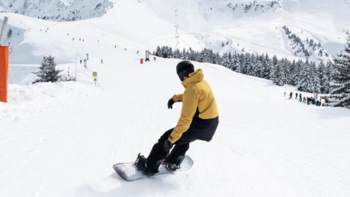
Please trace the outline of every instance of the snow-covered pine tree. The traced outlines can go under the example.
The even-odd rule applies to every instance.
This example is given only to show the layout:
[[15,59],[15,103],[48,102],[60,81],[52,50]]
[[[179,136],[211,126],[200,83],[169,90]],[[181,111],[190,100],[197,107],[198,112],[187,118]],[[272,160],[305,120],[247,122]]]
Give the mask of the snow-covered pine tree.
[[272,59],[272,67],[275,67],[277,65],[278,61],[278,59],[276,55],[274,55]]
[[298,89],[299,91],[310,92],[311,87],[310,89],[309,85],[311,84],[310,82],[309,75],[309,71],[310,65],[308,59],[306,59],[306,61],[302,68],[302,69],[299,76],[299,80]]
[[244,73],[246,69],[245,67],[246,65],[245,61],[246,63],[246,58],[244,54],[242,52],[239,56],[239,61],[240,67],[239,71],[240,69],[239,73],[246,74]]
[[331,90],[331,94],[328,98],[332,101],[333,101],[332,106],[337,107],[345,107],[350,109],[350,34],[347,39],[347,41],[344,52],[335,58],[333,66],[335,70],[335,71],[332,77]]
[[267,53],[266,54],[263,60],[262,65],[262,78],[266,79],[270,79],[271,73],[271,68],[272,70],[271,64],[272,66],[271,62],[272,63],[270,58],[269,57]]
[[181,54],[182,54],[178,48],[175,50],[174,49],[174,53],[172,54],[174,54],[174,58],[179,59],[181,59]]
[[249,74],[248,71],[249,67],[250,69],[251,63],[251,55],[249,53],[245,53],[245,55],[243,55],[245,60],[244,63],[244,65],[242,65],[242,74],[244,74],[248,75]]
[[305,64],[301,59],[297,61],[296,64],[295,70],[294,75],[295,73],[293,81],[294,82],[296,83],[293,85],[297,86],[298,86],[298,85],[300,82],[302,77],[301,77],[302,75],[301,74],[303,70],[304,66],[305,68]]
[[284,58],[279,61],[283,75],[284,79],[285,79],[284,84],[290,84],[289,78],[290,72],[290,62],[285,58]]
[[230,68],[231,68],[232,61],[232,57],[231,50],[228,54],[228,58],[227,56],[228,60],[228,62],[227,67]]
[[332,79],[332,76],[334,71],[332,63],[329,61],[328,61],[325,68],[326,86],[325,84],[324,88],[324,92],[325,94],[329,94],[330,92],[330,83]]
[[61,70],[56,70],[56,64],[54,61],[54,57],[50,56],[46,57],[43,57],[43,60],[41,64],[41,67],[39,67],[40,71],[36,72],[32,72],[35,74],[40,78],[38,79],[37,79],[32,83],[45,82],[57,82],[59,79],[60,78],[59,73],[63,71]]
[[161,55],[161,51],[160,46],[157,46],[156,52],[156,56],[160,57]]
[[220,63],[222,66],[227,67],[229,66],[228,56],[227,52],[225,52],[222,57],[222,59]]
[[317,68],[317,74],[319,79],[320,85],[320,93],[326,93],[326,88],[327,90],[326,86],[328,86],[327,82],[328,80],[326,75],[326,71],[324,62],[322,61],[321,61]]
[[210,56],[211,54],[210,60],[211,58],[211,62],[209,63],[216,64],[217,64],[218,61],[217,56],[215,53],[214,54],[212,50],[211,52]]
[[[247,55],[249,54],[249,56],[246,57],[250,60],[248,60],[246,61],[247,69],[247,74],[251,76],[256,76],[255,70],[256,62],[256,55],[253,53],[251,56],[248,52]],[[250,56],[250,59],[249,57]]]
[[240,72],[239,60],[239,56],[236,52],[232,55],[231,68],[232,70],[238,72]]
[[173,58],[174,56],[173,51],[171,46],[170,49],[168,51],[168,58]]
[[199,56],[197,56],[197,60],[196,61],[200,62],[204,62],[205,60],[205,50],[203,49],[199,54]]
[[216,62],[217,60],[216,64],[218,64],[222,61],[221,58],[220,54],[218,53],[216,53]]
[[258,56],[260,55],[257,55],[256,64],[254,68],[254,72],[256,77],[262,78],[262,64],[264,56],[262,55]]
[[188,56],[188,60],[194,61],[196,58],[195,59],[195,54],[194,50],[192,50],[191,46],[189,49]]
[[315,62],[311,62],[310,66],[309,75],[311,78],[311,88],[310,92],[315,93],[315,92],[320,93],[320,87],[321,89],[320,82],[317,71],[316,64]]
[[288,80],[290,85],[296,86],[298,83],[297,77],[299,73],[298,67],[296,62],[295,61],[294,59],[290,66],[290,72],[288,76]]
[[284,72],[281,65],[279,65],[283,62],[282,61],[278,62],[277,63],[274,67],[272,74],[271,79],[273,82],[275,84],[279,86],[283,86],[284,85],[286,80],[285,77],[284,73],[282,72]]

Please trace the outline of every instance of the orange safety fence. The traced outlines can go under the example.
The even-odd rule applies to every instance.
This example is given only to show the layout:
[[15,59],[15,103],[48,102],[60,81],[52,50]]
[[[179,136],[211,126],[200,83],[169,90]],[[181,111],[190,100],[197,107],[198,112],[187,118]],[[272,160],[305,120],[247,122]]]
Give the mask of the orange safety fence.
[[7,46],[0,46],[0,102],[7,102],[8,83],[8,69],[9,51],[9,47]]

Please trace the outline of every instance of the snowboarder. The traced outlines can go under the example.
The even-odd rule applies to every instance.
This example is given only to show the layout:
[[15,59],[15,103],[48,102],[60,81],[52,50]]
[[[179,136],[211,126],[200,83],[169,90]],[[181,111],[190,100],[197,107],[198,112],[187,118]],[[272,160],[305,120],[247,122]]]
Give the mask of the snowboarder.
[[295,99],[297,99],[298,95],[298,93],[296,93]]
[[103,59],[101,59],[101,64],[103,64]]
[[299,97],[299,101],[302,102],[302,94],[300,92]]
[[164,133],[153,147],[147,159],[142,155],[139,154],[135,163],[137,169],[143,172],[143,174],[151,176],[157,173],[159,167],[162,162],[165,162],[165,167],[171,171],[176,171],[179,167],[183,160],[186,152],[189,148],[189,144],[197,139],[210,142],[215,132],[219,122],[218,111],[214,95],[208,83],[203,78],[203,71],[199,69],[195,71],[192,63],[188,61],[182,61],[177,65],[176,70],[179,77],[185,89],[184,94],[174,95],[168,102],[168,107],[170,110],[175,102],[182,102],[182,109],[180,118],[175,128],[170,129]]
[[289,99],[291,99],[293,95],[292,91],[291,93],[290,91],[290,95]]
[[80,64],[82,64],[82,60],[80,58]]

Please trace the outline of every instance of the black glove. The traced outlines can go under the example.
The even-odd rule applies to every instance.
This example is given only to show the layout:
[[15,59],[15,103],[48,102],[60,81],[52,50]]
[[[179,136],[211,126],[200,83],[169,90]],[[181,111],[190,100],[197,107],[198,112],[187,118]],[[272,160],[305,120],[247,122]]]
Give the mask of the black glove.
[[172,147],[174,145],[168,140],[166,140],[164,144],[164,150],[168,153]]
[[169,98],[168,105],[168,109],[172,109],[173,104],[175,103],[172,97],[170,100]]

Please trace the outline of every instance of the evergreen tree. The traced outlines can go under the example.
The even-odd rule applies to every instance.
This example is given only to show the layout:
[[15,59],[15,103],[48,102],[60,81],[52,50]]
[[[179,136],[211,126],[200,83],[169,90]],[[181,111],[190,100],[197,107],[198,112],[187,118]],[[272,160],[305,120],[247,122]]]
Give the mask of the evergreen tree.
[[173,58],[174,56],[172,48],[170,46],[170,49],[168,51],[168,58]]
[[316,63],[314,62],[313,61],[310,65],[309,74],[311,85],[310,83],[311,90],[309,91],[313,93],[317,92],[315,93],[320,93],[321,89],[320,82],[317,71],[316,67]]
[[161,55],[161,50],[159,46],[157,46],[156,52],[156,56],[160,57]]
[[300,83],[302,76],[302,72],[305,66],[305,64],[302,60],[298,60],[296,63],[294,74],[295,74],[293,81],[295,86],[298,86],[299,82]]
[[32,83],[45,82],[57,82],[59,79],[60,78],[59,73],[63,71],[61,70],[56,70],[56,64],[54,61],[54,57],[49,56],[47,57],[43,57],[43,62],[41,63],[41,67],[39,67],[40,71],[36,72],[32,72],[35,74],[40,78],[36,80]]
[[225,52],[222,57],[222,59],[220,63],[222,66],[227,67],[228,67],[229,63],[228,58],[228,54]]
[[272,67],[275,67],[277,65],[278,61],[278,59],[276,55],[274,55],[272,61]]
[[180,59],[185,60],[187,60],[186,56],[187,54],[185,48],[184,48],[181,54],[181,55]]
[[272,78],[271,78],[273,82],[273,83],[279,86],[283,86],[284,85],[286,80],[285,77],[284,72],[283,74],[284,70],[283,72],[282,67],[280,64],[282,62],[277,62],[277,63],[274,67],[272,74]]
[[270,57],[269,59],[267,52],[263,60],[262,65],[262,78],[266,79],[270,79],[271,74],[272,64]]
[[243,74],[244,74],[244,70],[246,70],[245,67],[245,59],[246,61],[245,56],[242,52],[239,56],[239,63],[240,67],[239,65],[239,71],[236,71]]
[[232,57],[231,65],[231,69],[234,71],[239,72],[239,57],[237,53],[235,52]]
[[262,78],[262,64],[264,56],[262,54],[261,56],[257,56],[256,63],[254,68],[254,72],[256,77]]
[[232,63],[232,55],[230,51],[228,54],[228,63],[227,67],[231,69],[232,65],[231,67]]
[[298,64],[297,64],[294,59],[292,63],[291,63],[289,76],[288,77],[289,84],[295,86],[298,84],[298,80],[299,70],[300,72]]
[[216,64],[220,64],[221,60],[222,61],[221,57],[219,53],[217,53],[216,56],[216,62],[217,60]]
[[322,60],[318,66],[317,70],[317,74],[319,79],[320,85],[320,93],[326,93],[326,91],[327,87],[325,87],[329,85],[327,83],[328,79],[327,78],[325,65],[323,61]]
[[310,71],[310,65],[308,59],[306,59],[306,61],[301,71],[299,76],[300,76],[299,80],[298,89],[299,91],[310,92],[312,88],[310,87],[311,81],[311,80],[309,76]]
[[251,76],[256,76],[255,70],[256,62],[256,58],[255,54],[250,55],[248,52],[246,58],[247,58],[246,62],[247,68],[247,74]]
[[212,50],[211,52],[210,56],[211,54],[210,60],[211,58],[211,62],[209,63],[216,64],[218,63],[217,55],[215,53],[214,54]]
[[324,87],[324,92],[325,94],[329,94],[330,92],[330,83],[332,79],[333,69],[332,63],[328,61],[326,66],[325,69],[326,85]]
[[331,91],[331,95],[329,97],[330,100],[335,102],[331,105],[337,107],[343,107],[350,108],[350,34],[347,39],[347,42],[345,47],[344,54],[340,54],[336,59],[335,57],[333,68],[334,66],[335,71],[332,77]]
[[290,62],[285,58],[284,58],[279,61],[281,68],[281,72],[282,70],[283,77],[285,81],[284,80],[284,84],[290,84],[289,78],[290,72]]
[[248,68],[250,68],[251,62],[251,58],[249,53],[245,53],[247,54],[243,55],[244,59],[244,64],[242,66],[242,74],[248,74]]

